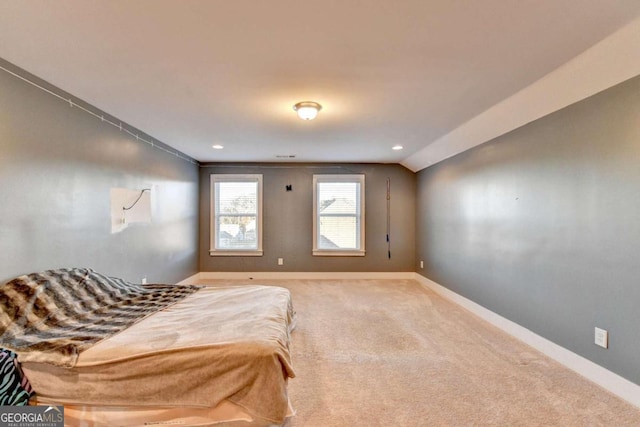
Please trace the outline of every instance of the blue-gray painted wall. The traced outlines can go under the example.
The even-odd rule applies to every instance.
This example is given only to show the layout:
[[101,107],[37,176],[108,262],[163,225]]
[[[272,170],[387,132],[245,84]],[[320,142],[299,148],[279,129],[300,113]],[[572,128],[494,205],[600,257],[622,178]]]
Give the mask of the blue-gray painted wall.
[[[219,164],[203,164],[200,177],[201,194],[200,199],[200,267],[203,272],[223,271],[228,272],[405,272],[414,271],[415,257],[415,209],[416,175],[399,164],[292,164],[243,164],[225,163]],[[209,255],[210,239],[210,175],[219,173],[236,174],[262,174],[264,199],[263,214],[263,243],[264,255],[259,257],[230,257]],[[365,243],[366,255],[362,257],[312,256],[313,224],[313,174],[365,174]],[[391,258],[386,238],[387,232],[387,179],[390,180],[390,242]],[[284,265],[278,265],[277,258],[283,258]],[[292,191],[286,191],[286,185],[292,185]]]
[[[547,116],[503,136],[419,172],[417,187],[417,234],[416,271],[448,288],[550,340],[640,385],[640,199],[640,77],[637,77]],[[595,326],[609,330],[610,348],[604,350],[593,343]],[[424,269],[419,268],[419,260],[424,260]]]
[[[51,95],[0,69],[0,283],[22,274],[62,267],[89,267],[106,274],[137,282],[145,275],[150,282],[176,282],[198,272],[198,166],[154,148]],[[110,188],[140,189],[154,185],[156,208],[152,223],[132,225],[120,233],[111,234],[110,201]],[[0,65],[29,78],[54,91],[65,93],[0,59]]]

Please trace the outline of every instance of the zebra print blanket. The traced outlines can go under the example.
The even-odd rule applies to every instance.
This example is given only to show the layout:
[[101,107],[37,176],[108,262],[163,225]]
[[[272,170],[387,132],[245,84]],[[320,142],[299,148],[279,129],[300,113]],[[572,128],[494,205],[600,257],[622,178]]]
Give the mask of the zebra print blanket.
[[8,350],[0,348],[0,406],[23,406],[28,404],[29,400],[34,393],[32,388],[26,377],[24,376],[14,353]]
[[179,301],[198,290],[199,286],[140,285],[127,282],[121,279],[104,276],[90,269],[73,269],[52,270],[21,276],[0,287],[0,347],[16,352],[20,362],[43,362],[65,367],[74,367],[79,354],[92,345],[127,328],[145,317]]

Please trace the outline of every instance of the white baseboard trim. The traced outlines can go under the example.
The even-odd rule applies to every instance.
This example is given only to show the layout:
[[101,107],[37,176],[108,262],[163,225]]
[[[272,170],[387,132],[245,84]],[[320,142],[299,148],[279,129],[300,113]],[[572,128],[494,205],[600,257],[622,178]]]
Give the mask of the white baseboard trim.
[[203,280],[228,279],[244,279],[265,280],[288,279],[305,279],[316,280],[327,279],[331,280],[348,279],[356,280],[361,279],[415,279],[415,272],[200,272],[198,279]]
[[567,349],[556,344],[513,322],[462,296],[415,272],[415,278],[420,284],[462,307],[495,326],[546,355],[635,406],[640,408],[640,386]]
[[175,284],[180,286],[192,284],[198,281],[201,273],[197,273],[177,283]]

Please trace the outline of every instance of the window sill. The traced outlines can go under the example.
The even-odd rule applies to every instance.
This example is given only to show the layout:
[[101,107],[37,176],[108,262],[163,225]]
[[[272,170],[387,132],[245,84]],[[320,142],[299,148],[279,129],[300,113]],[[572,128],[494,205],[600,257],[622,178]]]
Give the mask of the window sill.
[[210,250],[209,252],[210,256],[263,256],[263,251],[261,250],[242,251],[228,250]]
[[322,250],[314,249],[312,253],[314,257],[315,256],[340,256],[344,257],[351,256],[349,257],[360,256],[365,256],[366,251],[362,250]]

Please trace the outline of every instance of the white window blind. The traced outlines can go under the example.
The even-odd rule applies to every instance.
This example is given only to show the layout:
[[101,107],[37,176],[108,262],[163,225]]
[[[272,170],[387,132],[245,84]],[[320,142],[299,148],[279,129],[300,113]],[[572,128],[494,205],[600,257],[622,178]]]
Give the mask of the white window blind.
[[262,255],[262,175],[211,175],[211,189],[212,193],[211,202],[212,209],[211,222],[212,233],[210,255]]
[[313,254],[329,256],[364,256],[364,175],[314,175],[314,243]]

